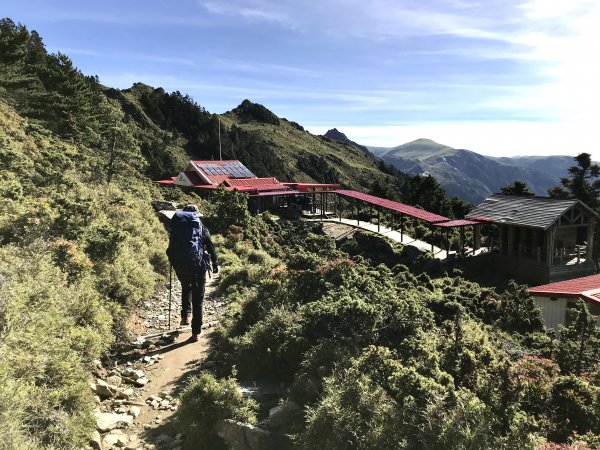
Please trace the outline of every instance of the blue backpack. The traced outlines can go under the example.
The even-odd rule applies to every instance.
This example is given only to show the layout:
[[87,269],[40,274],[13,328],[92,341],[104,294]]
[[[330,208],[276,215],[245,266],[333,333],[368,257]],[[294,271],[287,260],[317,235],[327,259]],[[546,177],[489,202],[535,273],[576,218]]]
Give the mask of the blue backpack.
[[184,211],[177,211],[171,219],[171,225],[169,245],[166,252],[169,260],[173,267],[182,271],[194,271],[198,269],[205,270],[209,269],[208,255],[205,256],[203,244],[203,225],[197,213]]

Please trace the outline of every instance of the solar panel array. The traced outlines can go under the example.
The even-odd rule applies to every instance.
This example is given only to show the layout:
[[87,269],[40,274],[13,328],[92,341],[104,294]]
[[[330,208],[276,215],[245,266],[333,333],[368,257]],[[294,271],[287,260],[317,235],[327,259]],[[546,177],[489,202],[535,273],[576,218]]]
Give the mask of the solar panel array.
[[200,163],[196,165],[208,175],[228,175],[232,178],[251,178],[256,176],[239,162],[225,162],[220,164],[212,163]]

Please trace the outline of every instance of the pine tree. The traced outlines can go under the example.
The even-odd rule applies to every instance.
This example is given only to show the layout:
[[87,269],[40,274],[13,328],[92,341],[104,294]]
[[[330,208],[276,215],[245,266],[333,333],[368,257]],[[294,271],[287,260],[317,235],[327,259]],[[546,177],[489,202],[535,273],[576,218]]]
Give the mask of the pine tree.
[[572,321],[566,326],[560,326],[559,339],[556,355],[556,359],[563,373],[580,375],[582,373],[590,369],[600,361],[600,329],[597,328],[597,322],[595,316],[591,315],[585,302],[579,302],[574,310],[574,316]]
[[501,193],[509,195],[524,196],[533,196],[536,194],[530,191],[526,183],[522,181],[515,180],[513,183],[501,188]]
[[592,163],[591,156],[589,153],[582,153],[574,158],[578,165],[569,168],[568,171],[571,176],[568,178],[561,178],[561,186],[554,187],[547,192],[551,197],[560,198],[575,197],[590,207],[597,210],[600,209],[600,179],[596,179],[600,176],[600,166]]

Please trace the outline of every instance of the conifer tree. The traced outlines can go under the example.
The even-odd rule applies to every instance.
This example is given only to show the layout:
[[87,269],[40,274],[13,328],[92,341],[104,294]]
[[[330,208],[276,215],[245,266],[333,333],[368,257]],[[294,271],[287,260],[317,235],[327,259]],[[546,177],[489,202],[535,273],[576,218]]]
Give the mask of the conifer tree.
[[578,165],[573,166],[568,169],[570,177],[561,178],[561,185],[551,189],[547,192],[551,197],[560,198],[575,197],[590,207],[596,210],[600,208],[600,178],[600,166],[591,162],[591,154],[587,153],[581,153],[574,158]]
[[582,373],[592,368],[600,359],[600,329],[597,328],[596,318],[590,314],[586,304],[583,302],[579,302],[574,310],[574,316],[572,321],[566,326],[561,326],[559,333],[559,340],[556,355],[556,359],[563,373],[580,375]]

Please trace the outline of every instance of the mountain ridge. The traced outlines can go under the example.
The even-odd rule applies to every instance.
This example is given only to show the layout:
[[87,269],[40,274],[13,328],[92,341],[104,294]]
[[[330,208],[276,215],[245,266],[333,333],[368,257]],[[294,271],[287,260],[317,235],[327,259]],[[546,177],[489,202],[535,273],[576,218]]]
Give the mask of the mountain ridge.
[[476,204],[480,202],[490,194],[498,191],[503,187],[517,180],[524,181],[537,195],[546,195],[548,189],[559,184],[560,178],[567,175],[567,170],[573,163],[573,158],[568,156],[489,157],[470,150],[454,148],[425,138],[421,138],[392,148],[376,147],[367,147],[375,156],[409,174],[414,175],[426,173],[435,177],[448,194]]

